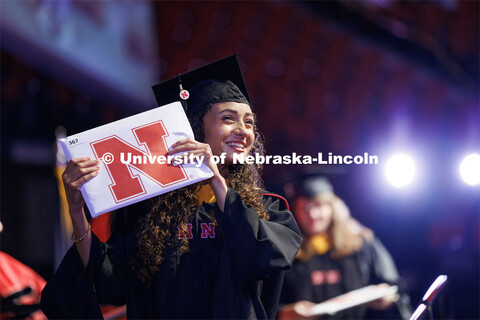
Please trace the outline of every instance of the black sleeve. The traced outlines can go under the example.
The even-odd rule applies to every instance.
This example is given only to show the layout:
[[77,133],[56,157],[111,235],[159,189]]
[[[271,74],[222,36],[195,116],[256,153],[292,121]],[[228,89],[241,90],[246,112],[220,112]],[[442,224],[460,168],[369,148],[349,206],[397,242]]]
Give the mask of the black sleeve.
[[103,302],[118,305],[125,304],[124,287],[124,279],[122,267],[123,251],[122,239],[117,237],[109,240],[109,245],[100,242],[93,232],[88,266],[84,267],[75,245],[70,248],[53,277],[47,284],[42,292],[41,306],[44,313],[49,319],[57,319],[76,318],[80,319],[103,318],[98,303]]
[[[285,272],[285,275],[279,300],[279,306],[278,310],[282,309],[285,305],[293,303],[299,300],[301,299],[296,299],[296,298],[293,293],[293,287],[294,289],[295,285],[303,284],[302,283],[295,283],[293,278],[292,275],[292,270],[288,270],[290,271]],[[303,289],[307,290],[307,286]]]
[[374,276],[379,282],[385,282],[393,285],[397,285],[399,290],[399,298],[396,303],[399,312],[403,319],[409,319],[413,311],[408,294],[406,292],[405,286],[398,272],[392,257],[388,251],[378,239],[374,238],[373,240],[367,242],[371,256],[373,268]]
[[285,275],[285,270],[278,271],[272,272],[269,276],[263,283],[262,293],[260,298],[264,307],[265,312],[267,316],[267,319],[275,319],[277,312],[279,308],[279,301],[281,293]]
[[256,210],[246,206],[238,193],[230,189],[227,193],[224,212],[217,210],[216,217],[229,251],[233,269],[241,281],[250,281],[258,279],[262,279],[272,271],[287,269],[291,264],[296,255],[302,239],[297,225],[291,212],[284,208],[279,200],[269,196],[264,196],[266,209],[270,216],[269,221],[258,218]]

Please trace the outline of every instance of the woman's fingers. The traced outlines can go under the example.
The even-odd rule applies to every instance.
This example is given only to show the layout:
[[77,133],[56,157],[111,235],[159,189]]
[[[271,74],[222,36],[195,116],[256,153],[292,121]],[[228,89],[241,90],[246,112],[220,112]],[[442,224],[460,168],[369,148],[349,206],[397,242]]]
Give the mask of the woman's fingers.
[[185,154],[182,154],[179,160],[185,163],[197,162],[200,161],[205,163],[212,171],[216,175],[220,175],[218,170],[218,166],[212,160],[213,153],[209,144],[203,143],[190,139],[183,139],[178,141],[169,148],[168,154],[173,155],[181,152],[185,152]]
[[66,167],[66,171],[74,169],[76,167],[83,167],[88,166],[93,164],[91,163],[96,163],[100,162],[98,160],[94,160],[89,157],[82,157],[80,158],[76,158],[72,159],[68,162]]
[[207,156],[211,156],[212,154],[212,152],[210,146],[207,144],[202,144],[202,145],[192,150],[185,153],[185,155],[190,156],[190,155],[197,156],[203,156],[201,155]]
[[95,167],[82,168],[82,169],[73,173],[72,177],[68,178],[68,182],[69,182],[71,187],[75,190],[80,190],[80,187],[88,181],[99,174],[100,172],[100,167],[95,166]]
[[183,139],[179,140],[172,145],[171,148],[173,148],[179,145],[181,145],[187,143],[196,143],[197,141],[193,139],[189,138],[185,138],[187,139]]
[[178,141],[174,144],[172,145],[168,151],[168,153],[172,155],[180,152],[196,150],[197,149],[202,148],[202,145],[206,145],[204,144],[191,139],[184,139]]
[[61,177],[65,179],[65,178],[70,177],[78,172],[80,172],[81,173],[83,169],[91,167],[96,166],[99,164],[99,160],[93,160],[89,158],[77,158],[75,159],[71,159],[68,163],[64,172]]
[[100,170],[99,161],[88,158],[76,158],[69,161],[65,170],[62,175],[62,179],[64,183],[65,190],[70,210],[79,211],[80,208],[83,207],[84,201],[83,197],[80,191],[81,186],[99,174]]
[[181,152],[186,152],[180,156],[183,158],[187,158],[190,159],[190,156],[204,156],[208,158],[212,155],[212,152],[209,144],[203,143],[190,139],[183,139],[172,145],[168,152],[171,156],[177,154]]
[[303,317],[307,318],[310,317],[310,309],[315,306],[315,304],[309,301],[303,300],[298,302],[294,305],[294,309],[297,314],[302,316]]
[[70,172],[65,172],[65,174],[63,178],[65,183],[74,182],[78,180],[84,176],[91,173],[95,171],[99,171],[100,170],[100,166],[96,165],[92,166],[84,167],[76,167],[75,169],[68,171]]

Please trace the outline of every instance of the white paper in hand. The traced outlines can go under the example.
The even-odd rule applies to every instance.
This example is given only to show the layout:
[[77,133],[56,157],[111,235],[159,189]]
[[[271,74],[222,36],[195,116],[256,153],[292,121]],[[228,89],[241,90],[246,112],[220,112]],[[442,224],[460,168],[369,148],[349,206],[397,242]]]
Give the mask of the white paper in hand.
[[168,159],[167,151],[169,147],[179,140],[187,138],[195,138],[183,109],[179,101],[170,104],[157,108],[117,121],[77,134],[59,140],[68,160],[80,157],[89,157],[100,160],[101,169],[99,175],[83,185],[81,191],[92,216],[95,217],[101,214],[210,178],[214,175],[204,163],[193,163],[178,165],[172,165],[174,158]]
[[346,293],[330,299],[316,305],[310,309],[310,316],[316,316],[328,314],[333,315],[340,311],[359,305],[364,304],[389,295],[394,294],[398,291],[398,286],[389,286],[385,287],[376,285],[368,285],[370,286],[363,287],[359,289],[353,290]]

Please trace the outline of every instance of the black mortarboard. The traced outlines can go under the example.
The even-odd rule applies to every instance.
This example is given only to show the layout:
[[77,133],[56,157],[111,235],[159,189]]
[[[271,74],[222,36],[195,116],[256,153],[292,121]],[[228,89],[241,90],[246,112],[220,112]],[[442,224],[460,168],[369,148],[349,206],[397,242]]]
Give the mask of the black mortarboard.
[[[207,106],[219,102],[225,102],[230,101],[244,103],[251,105],[247,90],[239,64],[235,54],[219,60],[165,81],[155,85],[152,87],[158,104],[160,106],[176,101],[181,101],[188,117],[190,118]],[[184,100],[187,95],[188,99]],[[185,90],[189,92],[181,92]]]
[[312,198],[318,195],[328,193],[333,193],[333,187],[328,179],[324,176],[320,176],[316,175],[318,176],[313,176],[307,177],[301,180],[300,185],[300,193],[308,198]]

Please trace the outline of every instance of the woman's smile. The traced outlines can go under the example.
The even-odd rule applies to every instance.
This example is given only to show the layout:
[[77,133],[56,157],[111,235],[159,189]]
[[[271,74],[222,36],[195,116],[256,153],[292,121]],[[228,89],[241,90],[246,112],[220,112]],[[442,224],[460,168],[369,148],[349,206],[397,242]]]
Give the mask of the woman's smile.
[[230,142],[226,142],[227,146],[228,146],[237,152],[242,153],[245,151],[245,144],[247,143],[243,142],[233,141],[228,141]]

